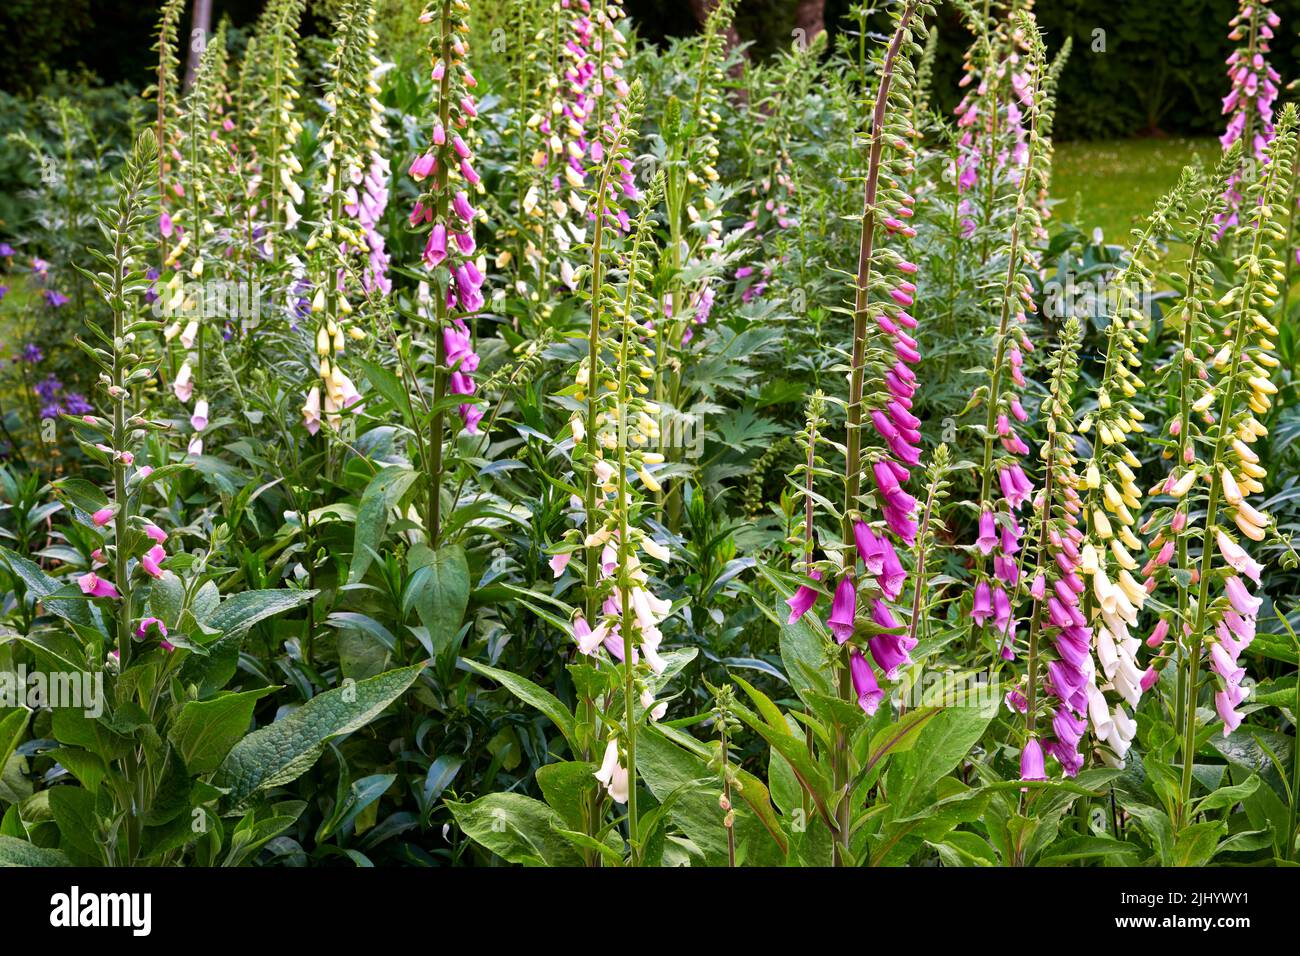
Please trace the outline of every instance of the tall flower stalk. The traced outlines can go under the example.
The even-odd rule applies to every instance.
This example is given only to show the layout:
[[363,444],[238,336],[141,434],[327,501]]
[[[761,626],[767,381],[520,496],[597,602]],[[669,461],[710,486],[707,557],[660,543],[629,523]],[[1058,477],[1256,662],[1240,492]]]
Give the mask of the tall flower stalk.
[[[1029,623],[1025,681],[1007,695],[1008,707],[1025,715],[1025,738],[1021,753],[1021,780],[1046,780],[1045,753],[1055,756],[1067,776],[1076,776],[1084,761],[1078,747],[1086,726],[1087,692],[1094,682],[1091,630],[1078,605],[1086,586],[1079,574],[1081,532],[1078,525],[1081,510],[1072,396],[1078,376],[1078,351],[1083,337],[1079,319],[1072,317],[1064,324],[1054,359],[1051,384],[1042,409],[1046,436],[1039,452],[1044,466],[1044,483],[1035,500],[1035,564],[1031,571]],[[1050,709],[1050,737],[1038,725]]]
[[[901,487],[920,458],[918,422],[909,412],[917,380],[911,366],[919,360],[916,341],[908,332],[916,323],[906,310],[914,301],[916,268],[888,245],[890,236],[915,234],[909,225],[914,199],[899,186],[912,162],[910,99],[914,77],[911,58],[922,53],[913,37],[925,34],[924,18],[933,8],[919,0],[909,0],[895,7],[892,35],[878,61],[878,84],[870,122],[861,229],[853,305],[853,332],[846,428],[842,538],[843,574],[836,586],[829,626],[841,649],[840,696],[872,708],[879,697],[866,693],[876,680],[865,657],[851,641],[858,629],[859,590],[867,581],[858,577],[855,548],[873,582],[865,588],[877,633],[868,642],[871,655],[890,680],[908,663],[914,640],[898,633],[901,628],[888,604],[900,598],[906,575],[892,540],[911,548],[916,538],[915,499]],[[851,863],[852,799],[847,735],[843,725],[837,727],[832,752],[835,834],[833,862],[840,867]],[[874,503],[881,508],[888,532],[878,536],[865,519],[866,504],[861,495],[865,466],[862,441],[863,417],[869,396],[871,422],[885,444],[870,463],[875,489]],[[868,367],[873,371],[871,396],[866,391]],[[868,349],[871,339],[879,339],[879,348]]]
[[220,204],[228,178],[229,154],[220,141],[224,131],[220,120],[226,99],[228,60],[223,30],[208,37],[195,80],[186,99],[180,125],[183,143],[175,155],[179,163],[178,176],[170,189],[177,199],[175,217],[162,210],[160,230],[165,242],[177,233],[179,240],[172,246],[163,265],[173,270],[162,291],[162,311],[172,320],[163,331],[166,341],[178,340],[182,347],[182,362],[171,383],[175,398],[187,405],[197,393],[201,401],[207,387],[207,352],[210,335],[205,296],[192,294],[196,286],[187,287],[186,276],[198,283],[210,275],[209,264],[219,267],[215,242],[215,224],[226,211]]
[[[717,134],[722,119],[718,111],[725,77],[727,34],[735,14],[736,0],[719,0],[711,8],[700,35],[693,89],[689,103],[670,98],[661,126],[667,156],[664,204],[668,237],[669,279],[662,294],[663,332],[659,337],[653,392],[658,403],[676,416],[688,398],[683,392],[685,348],[692,339],[695,327],[707,321],[716,292],[712,285],[722,247],[723,211],[713,185],[720,179],[716,166],[719,155]],[[674,483],[665,496],[666,520],[672,530],[679,526],[682,506],[681,482]],[[659,450],[667,456],[673,452],[664,442]]]
[[[590,730],[592,747],[582,757],[591,759],[596,741],[605,737],[604,758],[596,776],[612,799],[627,803],[631,861],[636,864],[642,852],[636,801],[636,729],[639,720],[660,717],[666,707],[654,703],[653,682],[666,665],[658,650],[662,637],[658,627],[672,606],[652,593],[641,554],[666,562],[670,553],[638,526],[646,495],[660,491],[651,470],[664,460],[654,449],[658,434],[658,409],[648,396],[653,364],[654,302],[650,294],[655,256],[652,213],[662,191],[662,176],[655,180],[623,247],[624,193],[619,184],[644,99],[639,87],[633,87],[626,101],[614,104],[601,131],[600,163],[588,171],[594,182],[586,200],[595,217],[590,245],[590,286],[587,354],[573,370],[573,384],[563,392],[576,404],[569,423],[573,439],[572,462],[583,492],[574,507],[580,509],[580,527],[570,531],[550,562],[557,578],[578,555],[586,600],[571,626],[579,654],[601,660],[601,649],[621,665],[622,714],[604,711],[595,697],[585,691],[577,712],[582,725]],[[602,829],[599,804],[584,808],[589,834]],[[621,273],[625,277],[621,287],[613,280]]]
[[[1279,248],[1286,240],[1284,206],[1289,193],[1295,150],[1297,113],[1294,104],[1287,104],[1281,115],[1259,179],[1248,187],[1246,197],[1247,222],[1237,226],[1232,241],[1245,251],[1236,262],[1241,281],[1218,301],[1226,311],[1225,343],[1212,353],[1210,364],[1220,376],[1190,407],[1202,416],[1218,408],[1204,435],[1211,452],[1206,460],[1194,460],[1177,479],[1172,474],[1165,488],[1174,498],[1182,498],[1201,480],[1208,484],[1194,615],[1185,650],[1188,671],[1181,708],[1184,720],[1180,806],[1185,814],[1190,803],[1197,741],[1198,711],[1202,657],[1208,655],[1215,678],[1214,704],[1228,736],[1243,720],[1236,708],[1248,695],[1238,657],[1255,637],[1255,620],[1262,599],[1251,593],[1242,576],[1259,584],[1261,567],[1235,538],[1263,541],[1270,518],[1249,504],[1248,497],[1262,491],[1266,469],[1251,445],[1267,432],[1259,417],[1267,414],[1277,387],[1269,379],[1280,360],[1274,355],[1278,330],[1268,319],[1284,276]],[[1235,532],[1224,520],[1224,512],[1230,512]],[[1211,588],[1217,585],[1223,591],[1212,599]]]
[[[179,22],[185,6],[184,0],[165,0],[162,6],[157,31],[157,39],[153,49],[159,56],[155,83],[145,94],[152,93],[156,107],[155,123],[157,178],[157,191],[160,198],[160,214],[165,213],[167,202],[167,181],[171,160],[171,150],[175,132],[169,128],[178,115],[176,85],[179,65],[178,44]],[[160,217],[159,264],[169,259],[169,228],[164,227]]]
[[410,215],[411,224],[431,226],[422,260],[434,279],[433,324],[436,338],[433,398],[426,448],[429,485],[426,531],[431,544],[437,546],[442,530],[442,487],[445,476],[445,413],[451,396],[463,397],[457,410],[466,429],[475,433],[483,413],[471,396],[477,391],[472,376],[479,362],[466,321],[483,308],[486,261],[476,244],[475,225],[478,213],[470,198],[484,189],[466,136],[478,112],[474,92],[478,82],[468,64],[469,6],[462,0],[442,0],[426,7],[419,21],[435,25],[430,47],[436,111],[429,149],[413,163],[408,173],[418,182],[428,184]]
[[[1211,387],[1206,351],[1212,352],[1209,293],[1213,286],[1214,264],[1210,255],[1218,229],[1213,223],[1227,202],[1220,188],[1237,170],[1240,147],[1235,145],[1199,188],[1195,212],[1187,226],[1192,249],[1187,260],[1186,289],[1181,308],[1172,314],[1170,325],[1179,332],[1179,348],[1164,375],[1173,413],[1165,429],[1173,445],[1161,456],[1171,461],[1167,478],[1151,490],[1153,495],[1168,494],[1182,482],[1189,489],[1195,477],[1187,478],[1189,467],[1196,461],[1196,442],[1200,440],[1203,415],[1192,411]],[[1187,527],[1194,497],[1181,492],[1170,507],[1156,508],[1142,528],[1144,533],[1154,533],[1148,545],[1149,557],[1142,574],[1155,579],[1158,587],[1169,582],[1178,594],[1172,615],[1159,617],[1146,643],[1158,652],[1144,678],[1148,684],[1155,684],[1164,670],[1177,656],[1174,725],[1182,727],[1187,677],[1186,661],[1171,652],[1182,645],[1179,635],[1191,634],[1191,596],[1197,574],[1191,549],[1194,528]]]
[[1230,117],[1220,141],[1225,153],[1237,142],[1243,143],[1238,167],[1229,178],[1225,192],[1226,207],[1215,216],[1221,240],[1240,220],[1243,188],[1258,175],[1258,166],[1265,161],[1267,146],[1273,135],[1273,105],[1279,93],[1280,76],[1267,61],[1275,29],[1281,24],[1278,15],[1267,7],[1270,0],[1239,0],[1238,11],[1230,23],[1229,39],[1237,45],[1226,61],[1231,90],[1223,99],[1222,113]]
[[[1029,38],[1030,64],[1025,67],[1030,82],[1024,93],[1029,114],[1028,148],[1024,173],[1018,181],[1016,204],[1006,251],[1006,276],[1001,290],[999,323],[994,333],[993,360],[988,383],[977,391],[972,404],[983,402],[986,410],[982,434],[983,447],[976,563],[976,583],[970,615],[979,628],[993,620],[998,650],[1003,659],[1014,659],[1017,631],[1014,603],[1006,589],[1017,589],[1020,581],[1018,554],[1022,532],[1017,515],[1034,490],[1021,462],[1030,450],[1015,428],[1029,419],[1016,388],[1025,389],[1024,356],[1034,350],[1026,330],[1027,315],[1036,310],[1027,269],[1034,264],[1027,242],[1041,230],[1041,216],[1031,197],[1044,172],[1045,158],[1040,149],[1039,124],[1045,112],[1045,96],[1040,86],[1045,52],[1037,26],[1026,16],[1019,27]],[[983,560],[993,556],[993,575],[989,578]]]
[[303,130],[295,109],[299,94],[300,71],[297,51],[298,27],[305,8],[305,0],[271,0],[258,22],[259,60],[254,78],[253,101],[248,104],[248,133],[257,150],[258,168],[253,193],[255,199],[264,201],[264,211],[254,210],[265,215],[265,226],[260,235],[260,246],[273,266],[284,259],[287,234],[291,234],[301,220],[301,208],[307,199],[299,180],[304,171],[293,148]]
[[[166,629],[153,617],[137,621],[137,579],[161,577],[167,533],[139,515],[139,499],[153,469],[135,460],[144,434],[164,427],[133,413],[133,394],[155,372],[152,363],[136,354],[134,345],[144,332],[155,330],[158,324],[139,315],[145,280],[145,247],[138,238],[156,211],[149,195],[149,184],[156,174],[156,135],[142,131],[118,178],[117,203],[101,215],[101,230],[111,246],[109,253],[88,249],[99,269],[79,269],[107,305],[112,315],[111,329],[87,322],[92,341],[77,341],[99,370],[108,411],[106,415],[89,414],[73,419],[84,451],[110,473],[109,495],[79,493],[98,542],[91,559],[109,570],[104,577],[94,567],[76,580],[88,600],[99,602],[112,626],[113,656],[122,675],[130,665],[136,640],[166,638]],[[146,804],[140,754],[134,746],[124,759],[119,803],[130,808]],[[129,810],[124,821],[127,864],[140,854],[144,820]],[[123,705],[130,699],[135,689],[125,683],[117,688]]]
[[[1092,580],[1086,603],[1088,619],[1093,623],[1099,679],[1088,689],[1090,722],[1105,762],[1121,767],[1136,732],[1136,721],[1123,705],[1136,709],[1146,685],[1137,659],[1142,640],[1129,629],[1135,628],[1154,580],[1148,576],[1141,582],[1138,558],[1144,546],[1134,531],[1143,506],[1136,475],[1142,464],[1129,446],[1129,436],[1142,436],[1144,416],[1133,401],[1146,384],[1136,370],[1142,367],[1140,348],[1147,340],[1144,330],[1150,326],[1148,311],[1155,278],[1148,261],[1157,261],[1160,253],[1157,243],[1171,228],[1172,220],[1185,205],[1193,182],[1186,172],[1174,190],[1161,200],[1130,248],[1126,265],[1108,285],[1113,305],[1107,332],[1105,362],[1097,392],[1098,407],[1080,423],[1080,432],[1093,436],[1092,451],[1086,470],[1085,532],[1081,570]],[[1111,707],[1107,691],[1120,699]]]

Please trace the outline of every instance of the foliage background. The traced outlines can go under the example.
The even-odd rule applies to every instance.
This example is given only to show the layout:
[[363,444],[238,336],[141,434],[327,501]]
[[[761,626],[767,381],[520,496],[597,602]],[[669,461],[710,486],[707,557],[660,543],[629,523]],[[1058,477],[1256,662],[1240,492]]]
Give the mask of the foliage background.
[[[1051,0],[1037,4],[1036,13],[1052,50],[1072,35],[1076,49],[1061,80],[1055,137],[1060,141],[1159,133],[1212,134],[1220,127],[1219,102],[1225,88],[1222,62],[1230,51],[1225,27],[1235,8],[1233,0]],[[151,5],[121,0],[69,0],[54,5],[40,0],[12,0],[0,6],[0,91],[29,94],[77,76],[94,85],[142,87],[147,81],[152,59],[150,44],[155,12]],[[757,57],[769,56],[789,42],[796,0],[742,0],[737,22],[739,33]],[[694,32],[696,23],[689,0],[628,0],[626,7],[644,40],[656,43]],[[940,105],[949,110],[956,104],[961,58],[970,40],[954,9],[944,7],[940,14],[935,87]],[[1277,0],[1273,7],[1283,20],[1271,59],[1286,83],[1300,77],[1300,0]],[[391,46],[388,54],[400,61],[419,53],[419,43],[409,28],[417,0],[385,0],[380,11],[382,35]],[[214,15],[227,16],[237,28],[251,23],[262,6],[259,0],[218,0]],[[825,20],[832,35],[849,27],[850,0],[826,0]],[[314,0],[303,35],[315,35],[327,21],[331,0]],[[11,128],[12,110],[0,113],[0,129]],[[1099,30],[1104,31],[1105,52],[1094,51]]]

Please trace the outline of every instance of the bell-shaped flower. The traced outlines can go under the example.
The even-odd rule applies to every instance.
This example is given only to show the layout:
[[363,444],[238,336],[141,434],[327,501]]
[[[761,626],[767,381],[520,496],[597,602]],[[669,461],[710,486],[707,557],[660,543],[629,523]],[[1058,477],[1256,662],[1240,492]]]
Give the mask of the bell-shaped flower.
[[833,598],[832,611],[827,623],[837,642],[842,645],[853,635],[855,627],[856,605],[856,587],[852,579],[846,576],[839,581]]
[[870,716],[875,714],[884,695],[878,684],[870,664],[858,649],[854,648],[850,656],[850,667],[853,687],[860,707]]
[[601,766],[593,775],[605,788],[615,802],[621,804],[626,803],[628,798],[629,782],[627,769],[620,765],[618,744],[616,740],[609,740]]
[[[790,608],[787,624],[793,624],[812,608],[820,596],[820,592],[815,588],[806,584],[800,586],[786,602]],[[814,581],[820,581],[822,577],[821,571],[811,570],[808,576]]]
[[1043,750],[1037,738],[1030,738],[1026,742],[1021,754],[1020,777],[1021,781],[1043,781],[1047,780]]

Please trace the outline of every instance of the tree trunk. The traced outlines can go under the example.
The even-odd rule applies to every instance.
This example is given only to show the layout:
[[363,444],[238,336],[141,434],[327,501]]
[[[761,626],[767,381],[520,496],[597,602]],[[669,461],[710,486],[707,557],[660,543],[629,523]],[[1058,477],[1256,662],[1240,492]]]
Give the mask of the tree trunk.
[[211,33],[212,15],[212,0],[193,0],[192,6],[187,61],[184,83],[184,87],[187,91],[193,84],[207,40]]
[[825,0],[798,0],[795,15],[794,27],[796,31],[802,31],[802,34],[795,34],[804,46],[811,42],[817,35],[825,31],[824,10]]

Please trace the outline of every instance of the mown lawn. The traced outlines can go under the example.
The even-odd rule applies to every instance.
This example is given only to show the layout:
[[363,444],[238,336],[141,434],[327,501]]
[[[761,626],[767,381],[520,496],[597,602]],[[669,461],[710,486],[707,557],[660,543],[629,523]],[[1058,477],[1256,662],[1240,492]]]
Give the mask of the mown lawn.
[[1217,138],[1173,138],[1061,143],[1056,146],[1051,193],[1060,201],[1053,211],[1058,222],[1071,222],[1088,231],[1100,226],[1106,239],[1112,242],[1124,242],[1130,230],[1149,214],[1157,199],[1175,185],[1182,167],[1199,159],[1206,167],[1212,167],[1222,152]]

